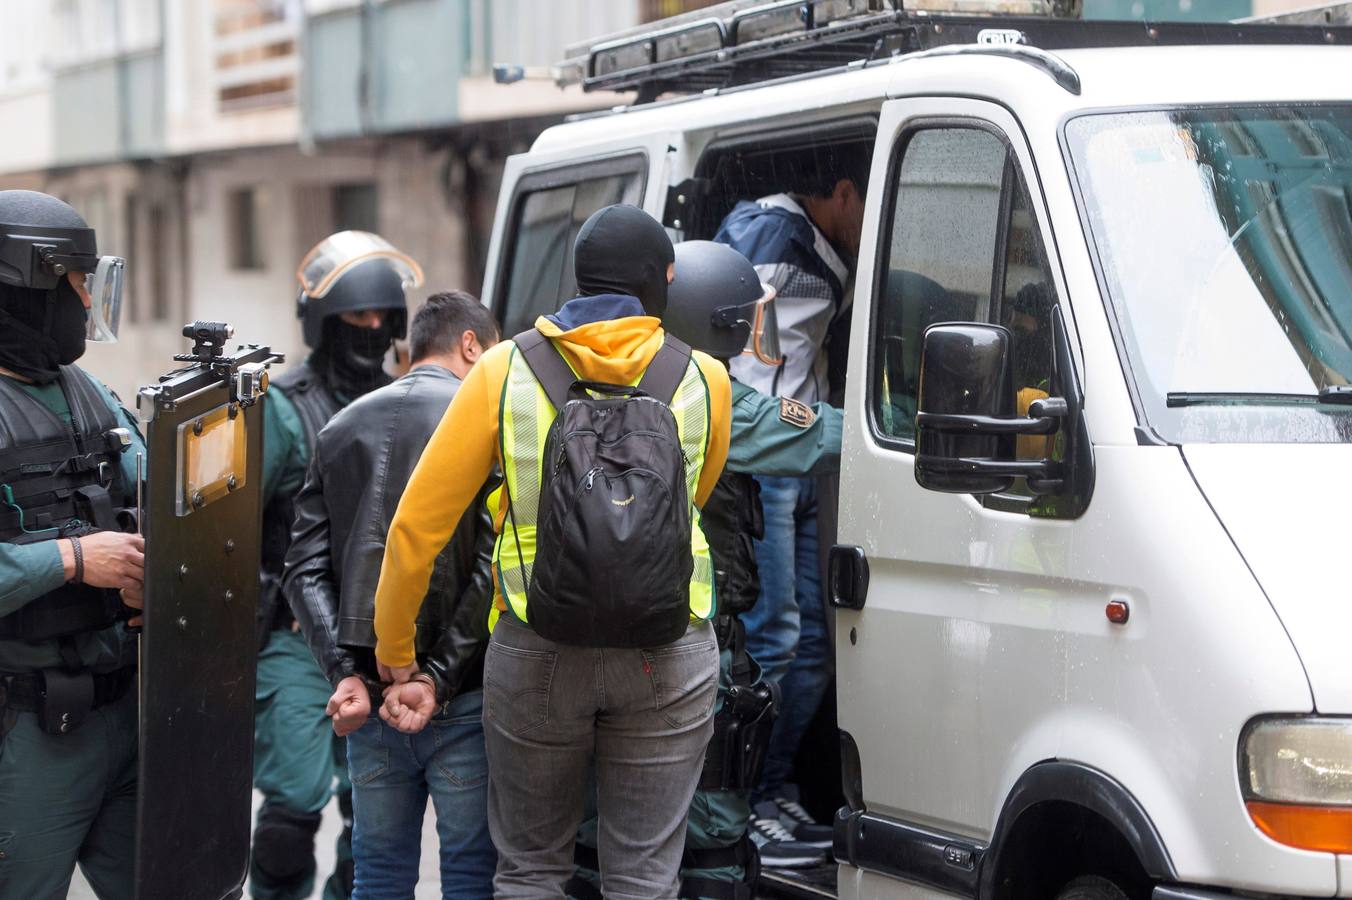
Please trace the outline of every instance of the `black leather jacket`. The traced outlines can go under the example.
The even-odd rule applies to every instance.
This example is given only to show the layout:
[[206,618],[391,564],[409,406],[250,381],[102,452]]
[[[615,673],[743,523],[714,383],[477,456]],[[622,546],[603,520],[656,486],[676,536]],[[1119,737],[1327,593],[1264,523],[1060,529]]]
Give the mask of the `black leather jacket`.
[[[295,500],[296,517],[285,562],[283,592],[325,674],[333,684],[354,673],[376,681],[373,619],[374,601],[388,530],[404,489],[423,450],[462,382],[448,370],[431,365],[418,367],[394,383],[363,396],[334,416],[319,434],[304,487]],[[481,685],[483,655],[488,639],[487,620],[492,599],[491,562],[494,533],[484,500],[490,483],[465,515],[437,562],[417,620],[416,649],[420,668],[435,679],[439,703]]]

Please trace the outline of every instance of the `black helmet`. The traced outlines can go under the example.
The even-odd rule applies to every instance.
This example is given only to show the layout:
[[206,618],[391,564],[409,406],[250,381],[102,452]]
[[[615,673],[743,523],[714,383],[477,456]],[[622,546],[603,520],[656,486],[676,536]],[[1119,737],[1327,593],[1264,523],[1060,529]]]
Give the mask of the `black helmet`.
[[46,291],[54,289],[61,278],[71,271],[93,272],[98,261],[95,232],[71,206],[53,196],[33,191],[9,190],[0,192],[0,282],[12,286]]
[[767,364],[779,364],[777,329],[773,313],[773,290],[762,283],[754,267],[743,255],[728,246],[710,241],[694,240],[675,245],[675,276],[668,291],[668,304],[662,320],[664,328],[693,347],[720,359],[730,359],[750,349]]
[[422,285],[423,273],[417,263],[378,236],[365,232],[348,231],[331,235],[310,251],[302,262],[297,274],[301,285],[297,313],[303,322],[303,338],[307,346],[317,349],[322,339],[324,319],[345,312],[379,309],[396,311],[390,317],[394,338],[403,338],[406,332],[407,310],[405,289]]
[[87,340],[115,342],[118,328],[124,260],[116,257],[102,257],[98,254],[95,232],[71,206],[52,196],[35,191],[9,190],[0,192],[0,285],[31,293],[32,302],[48,302],[70,290],[67,275],[74,273],[87,275],[82,285],[88,294],[89,308],[84,329]]

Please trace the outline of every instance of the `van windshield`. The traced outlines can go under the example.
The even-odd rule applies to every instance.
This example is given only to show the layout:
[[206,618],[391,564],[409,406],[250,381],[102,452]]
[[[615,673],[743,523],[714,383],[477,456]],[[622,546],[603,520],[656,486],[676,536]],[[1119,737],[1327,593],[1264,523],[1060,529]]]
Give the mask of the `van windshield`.
[[1066,135],[1080,197],[1133,376],[1151,426],[1166,440],[1177,442],[1352,442],[1352,253],[1352,107],[1341,105],[1268,106],[1264,107],[1188,109],[1085,115],[1068,122]]

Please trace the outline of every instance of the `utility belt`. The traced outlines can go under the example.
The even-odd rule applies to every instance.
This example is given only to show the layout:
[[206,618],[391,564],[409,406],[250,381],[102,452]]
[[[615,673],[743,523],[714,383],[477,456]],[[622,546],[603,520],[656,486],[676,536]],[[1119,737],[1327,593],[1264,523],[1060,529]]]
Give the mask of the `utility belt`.
[[136,675],[136,667],[129,666],[107,673],[96,673],[86,670],[73,672],[60,668],[51,668],[23,674],[0,674],[0,707],[17,712],[35,712],[42,731],[55,735],[66,734],[78,728],[92,711],[121,699],[134,682]]
[[[697,849],[685,847],[680,868],[684,872],[708,871],[742,866],[744,874],[739,882],[725,881],[697,875],[683,876],[677,897],[687,900],[698,898],[710,898],[714,900],[753,900],[755,885],[760,873],[760,860],[755,846],[744,833],[737,843],[726,847]],[[595,883],[575,874],[565,885],[565,894],[574,900],[602,900],[602,895]],[[598,850],[576,842],[573,861],[578,868],[600,873]]]

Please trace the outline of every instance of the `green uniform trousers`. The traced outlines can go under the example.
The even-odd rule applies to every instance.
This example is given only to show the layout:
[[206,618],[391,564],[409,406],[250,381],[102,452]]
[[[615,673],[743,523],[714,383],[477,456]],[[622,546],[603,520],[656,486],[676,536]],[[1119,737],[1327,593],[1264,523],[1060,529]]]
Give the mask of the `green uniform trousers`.
[[133,684],[119,700],[92,711],[79,727],[66,735],[49,735],[40,728],[35,712],[0,713],[0,729],[12,724],[0,739],[0,897],[28,900],[59,900],[66,897],[76,863],[100,900],[129,900],[133,894],[137,760],[137,691]]
[[[699,789],[694,793],[687,823],[686,849],[718,849],[735,845],[747,831],[751,816],[749,792]],[[742,881],[745,874],[742,866],[728,866],[712,869],[681,869],[681,878],[696,877],[735,883]],[[715,710],[716,715],[731,684],[732,652],[724,649],[720,654],[719,697]],[[595,849],[597,837],[597,824],[594,817],[589,817],[579,830],[578,843]],[[575,874],[590,882],[599,890],[600,882],[599,873],[579,866]]]
[[[316,813],[324,809],[335,792],[335,780],[346,825],[350,823],[351,789],[347,776],[345,740],[335,736],[324,708],[333,691],[299,632],[275,631],[258,659],[255,720],[254,787],[264,795],[264,803],[278,805],[299,813]],[[251,862],[250,893],[259,900],[297,900],[308,897],[313,889],[316,867],[312,857],[300,876],[278,883]],[[336,844],[337,870],[325,885],[325,900],[340,900],[347,896],[340,873],[352,863],[350,826],[343,829]]]

